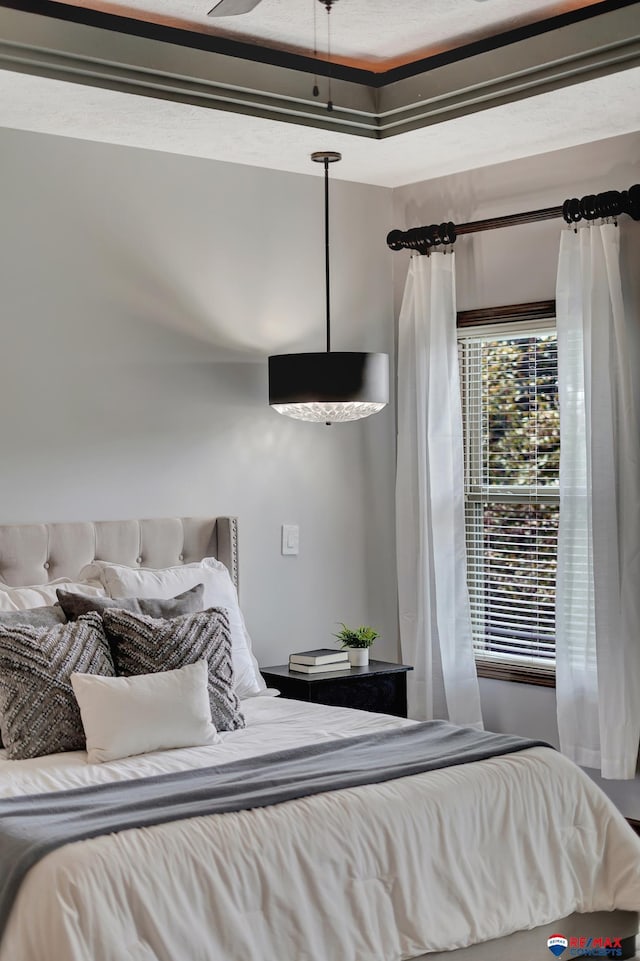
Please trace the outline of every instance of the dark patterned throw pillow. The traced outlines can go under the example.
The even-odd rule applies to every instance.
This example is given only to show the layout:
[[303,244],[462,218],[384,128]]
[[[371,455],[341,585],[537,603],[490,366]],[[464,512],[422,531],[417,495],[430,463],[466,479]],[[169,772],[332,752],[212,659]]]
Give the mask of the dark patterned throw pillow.
[[177,669],[204,659],[208,666],[208,683],[212,720],[218,731],[230,731],[245,727],[245,722],[234,688],[228,613],[223,608],[211,608],[198,613],[167,619],[160,619],[120,609],[103,611],[103,622],[112,647],[117,674],[125,676],[155,673]]
[[97,613],[90,613],[71,623],[45,628],[22,625],[0,627],[0,722],[3,740],[10,759],[23,759],[85,748],[85,737],[80,712],[70,681],[70,673],[77,672],[114,676],[115,670],[100,617]]
[[[30,626],[39,627],[48,627],[67,622],[62,608],[58,605],[54,606],[46,606],[38,608],[15,611],[0,611],[0,627],[5,626],[13,627],[12,626],[25,624]],[[0,723],[0,748],[4,747],[3,746]]]

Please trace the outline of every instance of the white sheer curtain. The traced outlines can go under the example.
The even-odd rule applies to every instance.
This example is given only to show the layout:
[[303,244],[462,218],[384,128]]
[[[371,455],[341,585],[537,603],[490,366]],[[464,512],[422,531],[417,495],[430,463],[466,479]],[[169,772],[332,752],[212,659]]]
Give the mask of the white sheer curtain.
[[611,224],[562,231],[557,283],[558,358],[561,426],[560,513],[556,614],[557,648],[556,689],[561,750],[580,765],[600,769],[604,778],[627,779],[635,776],[640,734],[640,427],[634,401],[631,371],[631,350],[620,275],[619,229]]
[[402,659],[415,667],[408,677],[410,716],[419,719],[446,717],[456,724],[482,726],[479,689],[472,648],[471,620],[466,577],[462,419],[456,334],[455,255],[434,252],[430,257],[414,256],[410,263],[399,323],[398,360],[398,440],[396,494],[397,562]]

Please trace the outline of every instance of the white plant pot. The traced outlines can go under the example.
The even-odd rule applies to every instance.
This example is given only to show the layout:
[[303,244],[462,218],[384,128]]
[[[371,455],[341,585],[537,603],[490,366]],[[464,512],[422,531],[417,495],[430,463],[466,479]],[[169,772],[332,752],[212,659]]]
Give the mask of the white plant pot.
[[367,666],[369,663],[369,648],[347,648],[350,664],[353,666]]

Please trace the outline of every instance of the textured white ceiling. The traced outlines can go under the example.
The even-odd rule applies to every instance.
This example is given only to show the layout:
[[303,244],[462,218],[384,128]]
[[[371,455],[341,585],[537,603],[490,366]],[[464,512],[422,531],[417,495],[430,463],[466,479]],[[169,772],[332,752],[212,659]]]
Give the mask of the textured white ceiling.
[[[331,15],[331,42],[334,59],[375,70],[383,69],[547,18],[567,11],[596,4],[599,0],[454,0],[341,0],[336,2]],[[314,14],[317,20],[318,50],[323,57],[326,50],[327,14],[317,0],[264,0],[250,13],[237,17],[213,18],[206,16],[214,0],[126,0],[120,3],[109,0],[55,0],[61,3],[242,40],[309,55],[313,50]]]
[[380,141],[326,132],[318,129],[132,95],[0,70],[0,126],[189,155],[306,174],[321,172],[308,158],[312,150],[337,149],[343,152],[343,162],[332,167],[332,177],[392,187],[640,130],[640,67],[596,79]]

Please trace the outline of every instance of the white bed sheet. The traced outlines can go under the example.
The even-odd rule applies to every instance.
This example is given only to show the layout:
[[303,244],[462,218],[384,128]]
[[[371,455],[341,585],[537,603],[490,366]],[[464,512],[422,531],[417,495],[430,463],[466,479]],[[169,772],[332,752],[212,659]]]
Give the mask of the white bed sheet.
[[[578,768],[554,751],[537,748],[511,755],[398,780],[306,798],[260,810],[219,815],[131,831],[69,845],[49,855],[29,872],[18,895],[0,949],[0,961],[339,961],[398,961],[428,952],[456,948],[548,923],[573,912],[640,908],[640,842],[602,792]],[[198,767],[280,749],[412,723],[398,718],[258,696],[243,703],[248,728],[223,736],[224,743],[90,766],[81,752],[30,761],[9,762],[0,750],[0,796],[15,796]]]

